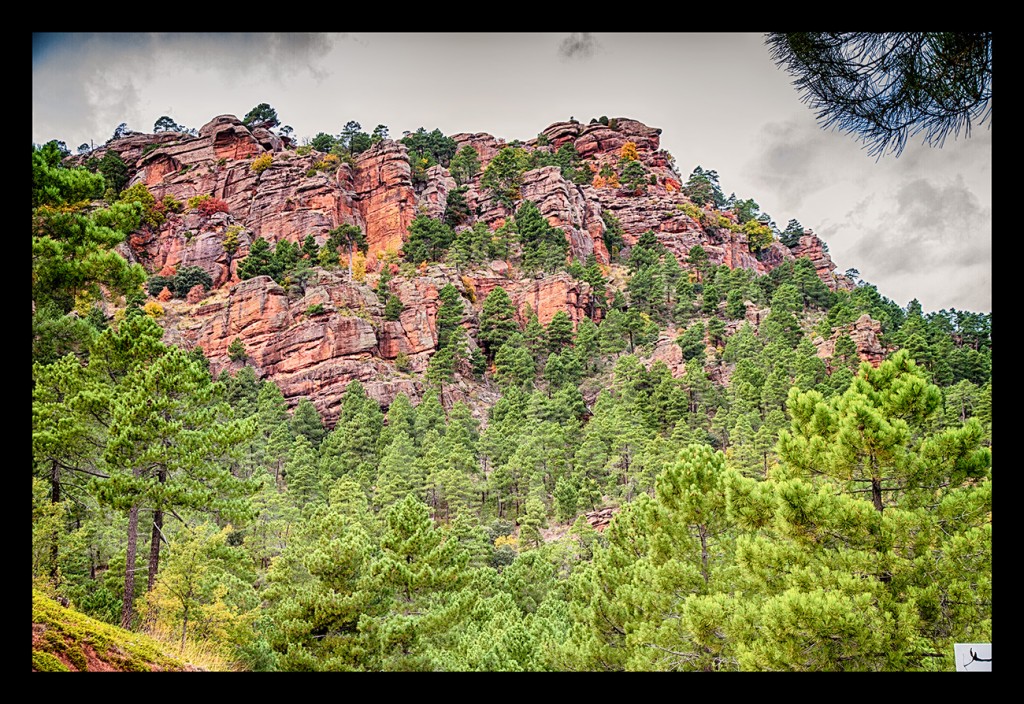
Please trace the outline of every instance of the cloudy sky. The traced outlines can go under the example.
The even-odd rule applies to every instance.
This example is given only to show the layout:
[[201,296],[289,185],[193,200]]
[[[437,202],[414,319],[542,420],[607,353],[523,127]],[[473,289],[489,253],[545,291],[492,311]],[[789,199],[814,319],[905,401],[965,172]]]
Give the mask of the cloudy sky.
[[260,102],[270,103],[301,140],[322,131],[337,134],[348,120],[357,120],[367,132],[378,124],[388,125],[392,138],[421,126],[446,133],[485,132],[507,139],[530,139],[551,123],[574,117],[583,122],[602,115],[632,118],[662,129],[662,146],[673,155],[684,180],[696,165],[717,171],[724,193],[755,199],[782,229],[794,217],[825,239],[840,272],[852,267],[902,307],[916,296],[926,311],[948,308],[986,312],[991,311],[992,149],[987,125],[938,149],[910,142],[900,157],[872,158],[852,136],[821,130],[784,73],[773,64],[760,34],[554,34],[438,34],[33,34],[33,143],[61,139],[74,151],[82,142],[104,143],[122,121],[132,130],[149,132],[161,115],[196,129],[219,114],[243,115]]

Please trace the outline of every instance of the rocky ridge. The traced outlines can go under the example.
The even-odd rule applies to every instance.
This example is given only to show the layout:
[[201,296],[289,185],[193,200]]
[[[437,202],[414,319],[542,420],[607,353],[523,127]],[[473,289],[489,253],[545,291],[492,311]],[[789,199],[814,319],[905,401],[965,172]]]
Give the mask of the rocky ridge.
[[[423,391],[420,376],[436,346],[436,316],[439,288],[452,282],[468,302],[464,322],[472,346],[481,304],[498,284],[507,290],[524,321],[531,308],[545,325],[561,309],[576,323],[588,313],[593,295],[588,286],[563,273],[524,279],[502,261],[462,272],[444,264],[421,268],[418,276],[395,276],[388,285],[406,306],[397,322],[383,319],[383,304],[373,289],[383,260],[399,254],[410,224],[419,211],[439,218],[455,182],[443,165],[428,169],[425,184],[414,187],[405,144],[386,139],[335,169],[324,168],[325,155],[315,151],[301,157],[281,138],[262,128],[250,129],[234,116],[221,114],[202,127],[197,137],[179,133],[133,134],[97,149],[90,157],[114,148],[128,164],[132,183],[143,182],[158,201],[169,195],[182,202],[202,194],[225,201],[228,211],[205,216],[194,210],[169,215],[159,230],[135,234],[123,253],[153,273],[194,265],[210,273],[215,289],[205,300],[167,303],[168,338],[183,344],[202,347],[215,373],[233,366],[226,349],[236,337],[244,343],[249,360],[261,376],[275,380],[292,403],[309,396],[329,422],[335,417],[346,383],[357,378],[383,406],[401,392],[417,399]],[[557,122],[542,131],[544,146],[536,138],[522,144],[523,148],[552,151],[571,143],[595,173],[602,165],[616,163],[625,142],[635,143],[639,159],[654,181],[639,192],[572,183],[554,165],[528,171],[522,176],[521,197],[534,201],[552,226],[563,229],[573,257],[608,264],[603,213],[620,220],[627,249],[648,229],[682,262],[698,243],[708,252],[710,262],[765,272],[798,256],[810,258],[820,278],[833,289],[853,286],[836,269],[819,237],[808,231],[792,251],[777,241],[758,258],[751,252],[744,234],[720,225],[710,209],[696,216],[669,154],[660,148],[660,130],[622,117],[613,128],[599,123]],[[284,288],[265,276],[240,282],[237,267],[256,238],[299,243],[309,234],[321,245],[331,228],[353,223],[364,232],[369,246],[365,282],[350,281],[348,272],[318,271],[309,284]],[[514,213],[480,186],[479,173],[467,185],[465,197],[474,218],[496,229]],[[481,172],[507,142],[485,133],[452,135],[458,146],[472,145],[480,155]],[[495,390],[459,382],[445,392],[448,399],[496,394]],[[667,338],[653,354],[679,373],[678,347]],[[238,237],[238,250],[228,253],[223,241],[230,228]],[[253,159],[268,153],[273,159],[263,171],[252,170]],[[867,332],[854,341],[870,348]],[[406,369],[395,368],[400,354]]]

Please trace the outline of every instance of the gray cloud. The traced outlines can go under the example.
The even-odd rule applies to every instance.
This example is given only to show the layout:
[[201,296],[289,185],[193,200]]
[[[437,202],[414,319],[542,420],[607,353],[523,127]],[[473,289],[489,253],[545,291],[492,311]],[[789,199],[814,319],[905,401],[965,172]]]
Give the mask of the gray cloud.
[[574,32],[564,39],[561,43],[558,50],[560,57],[565,60],[588,59],[593,57],[600,45],[592,34]]
[[[164,33],[80,34],[33,36],[33,113],[46,117],[34,120],[34,139],[43,141],[54,138],[78,142],[83,139],[105,140],[122,120],[135,130],[150,130],[154,118],[140,109],[142,95],[152,93],[152,85],[173,75],[192,82],[197,96],[215,86],[274,82],[281,84],[305,74],[320,82],[328,77],[322,60],[345,35],[306,33]],[[211,106],[216,104],[217,94],[210,94]],[[225,108],[240,111],[248,105]]]
[[849,243],[844,256],[852,260],[865,279],[878,285],[881,291],[902,305],[916,296],[928,311],[946,307],[964,307],[965,300],[976,310],[991,310],[991,276],[992,244],[991,208],[983,205],[959,175],[951,181],[941,182],[926,178],[917,178],[902,185],[875,210],[858,205],[847,213],[842,224],[836,225],[830,234]]
[[754,182],[764,188],[770,188],[778,194],[789,211],[796,212],[805,199],[829,185],[833,179],[835,160],[832,155],[834,143],[827,134],[812,123],[789,120],[784,122],[768,123],[762,129],[760,139],[762,150],[753,158],[751,168]]

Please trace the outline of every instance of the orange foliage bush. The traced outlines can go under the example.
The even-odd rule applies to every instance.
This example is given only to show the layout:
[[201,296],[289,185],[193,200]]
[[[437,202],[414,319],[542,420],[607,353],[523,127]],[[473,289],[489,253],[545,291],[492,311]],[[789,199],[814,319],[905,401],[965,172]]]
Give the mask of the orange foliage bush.
[[208,216],[218,212],[229,213],[229,206],[224,200],[217,198],[210,198],[198,203],[197,210],[201,215]]

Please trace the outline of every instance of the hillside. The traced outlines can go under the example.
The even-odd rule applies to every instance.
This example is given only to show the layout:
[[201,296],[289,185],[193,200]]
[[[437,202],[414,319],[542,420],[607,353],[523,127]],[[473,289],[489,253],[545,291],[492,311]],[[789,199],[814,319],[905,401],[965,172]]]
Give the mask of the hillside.
[[36,590],[32,592],[33,672],[81,671],[106,672],[195,671],[196,668],[166,654],[163,645],[146,636],[117,628],[79,613],[72,608],[63,606]]
[[[215,654],[226,669],[273,671],[921,671],[952,670],[952,643],[991,642],[992,315],[951,309],[925,314],[915,299],[902,307],[853,274],[837,274],[825,243],[796,220],[779,229],[751,198],[724,197],[713,169],[679,174],[656,129],[625,117],[554,123],[526,142],[421,129],[392,140],[383,124],[368,135],[355,123],[301,145],[253,114],[218,116],[196,131],[118,132],[104,146],[70,157],[54,142],[33,149],[33,578],[92,618],[136,632],[164,633]],[[68,664],[50,651],[40,665]]]

